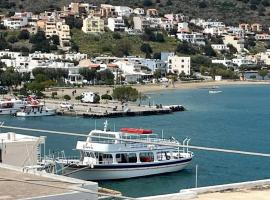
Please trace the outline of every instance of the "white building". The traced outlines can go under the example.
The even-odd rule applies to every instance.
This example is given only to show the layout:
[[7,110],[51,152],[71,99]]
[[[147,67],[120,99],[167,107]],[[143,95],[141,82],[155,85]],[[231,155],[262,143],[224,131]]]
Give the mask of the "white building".
[[0,163],[16,166],[22,167],[29,166],[37,165],[38,160],[41,152],[40,153],[41,148],[40,147],[42,143],[43,145],[45,141],[45,137],[37,137],[18,134],[11,132],[7,132],[9,133],[1,133],[0,136]]
[[226,32],[224,27],[206,27],[203,32],[203,33],[213,35],[221,35],[225,33]]
[[236,48],[238,52],[240,52],[244,51],[244,39],[242,38],[230,35],[225,35],[223,39],[224,44],[226,45],[230,44]]
[[108,18],[108,25],[107,25],[110,30],[114,32],[116,31],[123,32],[125,31],[125,25],[124,21],[122,17],[119,17],[115,18]]
[[270,35],[268,34],[264,34],[266,33],[262,34],[256,34],[255,37],[256,40],[270,40]]
[[115,11],[119,17],[120,16],[123,17],[123,16],[128,17],[133,13],[133,9],[129,7],[125,6],[114,6],[115,10]]
[[228,51],[229,49],[227,45],[223,44],[212,44],[211,46],[214,50],[219,51]]
[[133,11],[134,14],[139,15],[144,15],[145,13],[144,9],[142,8],[135,8]]
[[206,28],[209,27],[207,28],[212,27],[218,27],[225,28],[225,24],[223,22],[213,21],[204,21],[206,22],[202,22],[201,25],[203,28]]
[[22,28],[26,26],[27,26],[28,22],[28,17],[25,15],[15,15],[9,18],[7,18],[3,20],[3,24],[6,28],[11,29],[17,29],[17,30]]
[[260,60],[264,62],[266,65],[270,65],[270,51],[269,48],[266,52],[262,52],[259,54]]
[[160,26],[161,28],[167,31],[167,32],[172,30],[174,28],[174,24],[169,20],[162,19]]
[[177,38],[182,41],[186,41],[192,43],[192,44],[205,45],[205,39],[203,34],[201,33],[188,33],[180,32],[182,33],[177,33]]
[[223,58],[225,59],[223,59],[217,60],[219,59],[212,60],[212,63],[215,64],[222,64],[227,67],[228,67],[232,66],[233,62],[232,64],[232,60],[230,60]]
[[186,75],[190,75],[190,68],[191,66],[190,57],[180,57],[176,55],[174,56],[169,56],[168,59],[168,72],[170,72],[175,73],[179,75],[179,74],[184,73]]
[[60,45],[63,50],[69,50],[71,48],[71,44],[70,42],[71,38],[69,25],[68,25],[63,22],[57,22],[56,25],[57,34],[59,37],[59,41]]
[[252,66],[256,65],[256,61],[252,59],[245,57],[238,57],[240,58],[236,58],[232,59],[233,64],[237,65],[238,67],[243,66]]
[[190,32],[188,23],[186,22],[180,22],[182,23],[178,23],[178,28],[177,26],[178,30],[176,31],[181,32],[186,32],[186,33]]

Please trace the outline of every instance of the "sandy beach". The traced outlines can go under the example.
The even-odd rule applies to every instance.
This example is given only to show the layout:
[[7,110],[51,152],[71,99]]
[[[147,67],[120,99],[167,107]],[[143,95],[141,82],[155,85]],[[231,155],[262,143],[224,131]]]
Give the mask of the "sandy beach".
[[[240,81],[225,80],[221,81],[214,81],[192,82],[175,82],[174,85],[170,84],[166,85],[161,83],[157,84],[133,85],[130,85],[135,88],[140,92],[144,94],[169,90],[187,89],[202,88],[210,88],[214,86],[219,86],[221,87],[227,85],[270,85],[270,81]],[[53,88],[45,92],[46,96],[51,96],[52,91],[56,91],[58,95],[56,96],[60,97],[66,95],[66,94],[71,96],[71,97],[80,95],[82,92],[89,91],[98,93],[100,95],[108,93],[111,94],[113,90],[114,86],[84,86],[86,87],[66,88]],[[71,92],[75,91],[76,89],[76,92],[73,96]]]

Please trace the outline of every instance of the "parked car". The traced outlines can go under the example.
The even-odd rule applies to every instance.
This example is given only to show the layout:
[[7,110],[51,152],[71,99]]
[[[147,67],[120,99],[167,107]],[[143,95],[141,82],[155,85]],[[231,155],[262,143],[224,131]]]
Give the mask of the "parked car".
[[66,109],[70,110],[73,109],[74,105],[69,102],[63,102],[60,104],[60,108]]

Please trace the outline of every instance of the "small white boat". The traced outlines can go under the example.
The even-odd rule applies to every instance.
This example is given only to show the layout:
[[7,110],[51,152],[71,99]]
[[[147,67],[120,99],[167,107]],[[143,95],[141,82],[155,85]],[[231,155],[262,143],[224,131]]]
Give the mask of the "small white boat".
[[30,117],[47,116],[51,116],[56,114],[56,109],[47,108],[44,104],[42,104],[37,100],[30,97],[29,96],[28,102],[29,100],[29,104],[25,105],[23,109],[22,110],[17,112],[16,115],[16,116],[21,117]]
[[222,91],[220,90],[211,90],[210,89],[209,94],[213,94],[222,93]]
[[26,105],[22,110],[17,112],[16,115],[18,117],[29,117],[46,116],[51,116],[56,114],[56,109],[47,108],[46,106],[39,104],[41,105],[33,105],[29,104],[31,105]]
[[[146,176],[179,171],[186,167],[193,160],[193,153],[188,150],[188,144],[189,140],[184,140],[183,145],[186,145],[186,148],[168,146],[164,146],[165,143],[175,145],[180,143],[176,140],[159,138],[157,134],[152,134],[151,130],[132,128],[122,128],[119,132],[107,131],[107,122],[106,120],[104,130],[92,130],[86,140],[87,141],[78,141],[76,148],[80,153],[80,158],[76,159],[58,158],[55,161],[63,167],[63,175],[86,180],[103,180],[122,179]],[[127,140],[136,139],[136,142],[129,141]]]
[[14,114],[18,111],[24,107],[26,102],[23,101],[15,98],[4,98],[6,99],[1,99],[0,102],[0,115],[7,115]]

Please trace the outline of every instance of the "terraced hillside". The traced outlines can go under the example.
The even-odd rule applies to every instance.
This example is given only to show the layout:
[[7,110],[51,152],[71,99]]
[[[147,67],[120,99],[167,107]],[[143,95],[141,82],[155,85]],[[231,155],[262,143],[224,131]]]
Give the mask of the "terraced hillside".
[[[114,5],[125,5],[133,7],[143,6],[144,7],[154,7],[159,9],[161,14],[171,12],[178,13],[176,12],[181,12],[192,17],[197,17],[217,19],[222,20],[228,24],[236,24],[240,22],[251,22],[249,23],[259,22],[267,26],[270,19],[270,0],[86,0],[84,1],[97,4],[104,3],[110,3]],[[28,10],[37,12],[50,9],[59,9],[65,5],[66,5],[73,0],[0,0],[0,8],[1,12],[13,11],[18,10]]]

